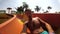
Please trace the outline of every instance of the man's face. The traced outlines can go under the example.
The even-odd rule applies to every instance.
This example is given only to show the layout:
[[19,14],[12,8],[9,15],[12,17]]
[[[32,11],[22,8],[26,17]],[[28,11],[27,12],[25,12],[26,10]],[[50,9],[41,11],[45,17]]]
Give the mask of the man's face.
[[28,16],[32,14],[30,11],[26,11],[25,14]]

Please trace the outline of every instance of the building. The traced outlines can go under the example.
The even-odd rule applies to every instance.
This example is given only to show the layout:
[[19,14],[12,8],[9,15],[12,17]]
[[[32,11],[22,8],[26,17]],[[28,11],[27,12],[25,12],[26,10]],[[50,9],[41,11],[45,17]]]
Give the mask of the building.
[[16,14],[16,11],[12,10],[11,13],[7,13],[9,12],[5,10],[0,10],[0,15],[1,13],[12,14]]
[[8,7],[6,11],[7,14],[11,14],[12,8]]

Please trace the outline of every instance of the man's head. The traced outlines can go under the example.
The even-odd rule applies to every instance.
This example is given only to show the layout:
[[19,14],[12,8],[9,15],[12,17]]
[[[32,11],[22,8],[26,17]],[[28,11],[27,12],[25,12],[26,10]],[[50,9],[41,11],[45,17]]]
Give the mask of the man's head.
[[29,18],[27,19],[31,21],[32,19],[32,14],[30,9],[26,9],[25,11],[25,15]]
[[32,20],[30,22],[29,20],[27,24],[26,24],[29,29],[30,29],[31,33],[33,33],[33,31],[40,28],[40,21],[36,18],[32,18]]
[[32,28],[37,29],[39,29],[41,25],[40,22],[41,21],[37,18],[32,18],[32,22],[34,27]]
[[26,15],[29,16],[27,15],[32,15],[31,10],[30,9],[26,9],[25,12]]

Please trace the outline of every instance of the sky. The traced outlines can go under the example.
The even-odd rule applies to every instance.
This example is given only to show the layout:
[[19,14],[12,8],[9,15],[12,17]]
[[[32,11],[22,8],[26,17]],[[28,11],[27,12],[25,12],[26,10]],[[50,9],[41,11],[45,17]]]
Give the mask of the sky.
[[52,13],[56,11],[58,11],[56,12],[60,11],[60,0],[0,0],[0,10],[6,10],[7,7],[9,7],[13,8],[14,11],[16,7],[22,6],[22,2],[26,2],[29,6],[29,7],[32,11],[36,11],[34,9],[37,4],[39,7],[42,7],[40,8],[45,10],[43,11],[41,9],[40,12],[44,12],[45,11],[48,10],[47,7],[50,6],[53,8],[49,11]]

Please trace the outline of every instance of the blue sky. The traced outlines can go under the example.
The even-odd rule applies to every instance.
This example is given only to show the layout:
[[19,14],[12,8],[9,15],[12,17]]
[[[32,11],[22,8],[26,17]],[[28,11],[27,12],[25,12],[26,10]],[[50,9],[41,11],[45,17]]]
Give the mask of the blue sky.
[[60,11],[60,0],[0,0],[0,9],[5,9],[5,11],[7,7],[10,7],[14,9],[14,8],[22,5],[22,2],[26,2],[29,6],[29,8],[33,10],[33,12],[36,5],[37,5],[46,11],[47,10],[47,6],[51,6],[52,8],[50,12]]

